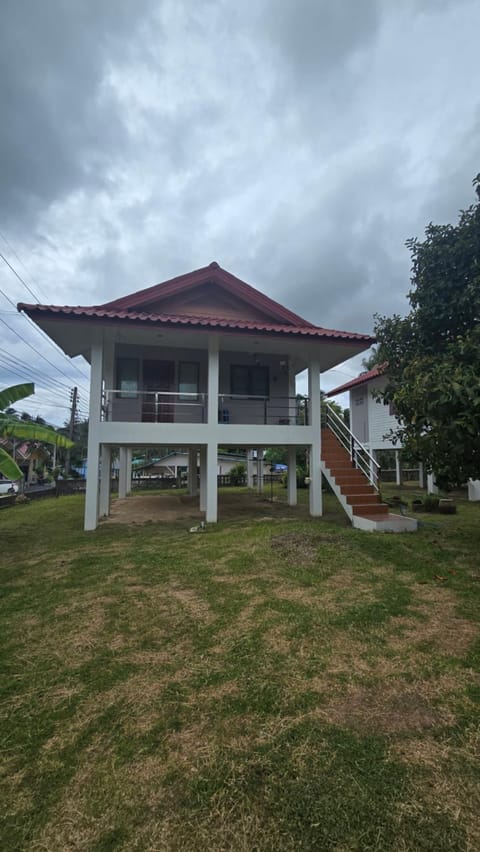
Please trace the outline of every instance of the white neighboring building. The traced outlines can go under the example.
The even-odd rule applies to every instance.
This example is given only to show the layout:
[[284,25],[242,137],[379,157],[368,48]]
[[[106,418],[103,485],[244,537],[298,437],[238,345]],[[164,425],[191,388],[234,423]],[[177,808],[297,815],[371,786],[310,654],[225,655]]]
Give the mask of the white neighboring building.
[[387,383],[387,377],[383,371],[383,364],[359,375],[350,381],[328,392],[327,397],[333,397],[349,391],[350,426],[351,431],[375,458],[377,451],[389,449],[395,451],[396,473],[396,484],[400,486],[401,480],[400,454],[401,442],[392,443],[391,438],[387,437],[391,431],[398,429],[398,423],[391,406],[380,401],[375,398],[375,392],[384,389]]
[[346,383],[330,391],[326,396],[333,397],[349,390],[350,426],[351,430],[358,439],[370,452],[385,449],[400,449],[401,445],[393,443],[389,438],[385,437],[390,431],[398,428],[398,422],[389,405],[375,399],[374,392],[384,389],[387,383],[387,377],[382,371],[382,367],[377,366]]

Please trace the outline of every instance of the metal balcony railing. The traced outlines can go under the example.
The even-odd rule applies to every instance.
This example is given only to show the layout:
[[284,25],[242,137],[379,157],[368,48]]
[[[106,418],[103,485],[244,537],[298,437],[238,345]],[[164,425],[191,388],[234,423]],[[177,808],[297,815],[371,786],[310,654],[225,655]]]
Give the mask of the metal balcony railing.
[[[208,415],[208,395],[204,393],[185,393],[161,391],[128,391],[116,389],[108,389],[104,391],[102,403],[102,419],[108,421],[146,422],[157,423],[206,423]],[[219,394],[218,399],[218,422],[223,424],[270,425],[309,425],[309,399],[304,397],[281,397],[247,396],[235,394]]]
[[261,396],[249,396],[234,394],[221,394],[218,399],[219,422],[226,424],[301,425],[308,425],[309,420],[308,399],[304,397],[300,398],[294,397],[283,397],[273,398]]

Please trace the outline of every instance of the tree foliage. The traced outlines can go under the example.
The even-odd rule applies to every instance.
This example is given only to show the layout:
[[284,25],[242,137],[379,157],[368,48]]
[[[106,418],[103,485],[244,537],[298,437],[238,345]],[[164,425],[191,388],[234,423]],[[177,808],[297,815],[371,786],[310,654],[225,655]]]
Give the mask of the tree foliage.
[[[0,392],[0,438],[18,438],[24,440],[56,444],[61,447],[73,446],[72,442],[57,432],[52,428],[35,421],[20,418],[12,411],[11,406],[16,402],[34,393],[34,383],[25,383],[6,388]],[[22,472],[14,460],[5,449],[0,448],[0,473],[9,479],[16,480],[22,477]]]
[[362,360],[362,366],[365,371],[371,371],[374,367],[379,366],[383,363],[379,355],[379,351],[378,347],[373,347],[370,351]]
[[[469,477],[480,478],[480,201],[461,212],[457,225],[427,225],[424,240],[410,239],[407,244],[412,256],[412,288],[409,293],[410,313],[405,317],[375,317],[379,360],[388,362],[388,384],[379,395],[386,403],[392,403],[400,424],[396,436],[412,456],[424,462],[429,470],[434,470],[439,486],[447,488],[464,483]],[[472,181],[480,197],[480,174]]]

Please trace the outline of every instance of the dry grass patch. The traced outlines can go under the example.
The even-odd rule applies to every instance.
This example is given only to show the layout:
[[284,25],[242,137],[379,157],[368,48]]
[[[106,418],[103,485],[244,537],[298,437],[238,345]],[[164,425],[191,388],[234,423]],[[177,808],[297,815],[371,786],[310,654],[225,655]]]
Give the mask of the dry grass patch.
[[478,728],[470,734],[462,745],[436,740],[428,735],[393,743],[389,751],[393,757],[405,763],[413,770],[420,770],[416,784],[419,800],[423,801],[447,814],[456,821],[460,821],[465,826],[467,838],[467,849],[472,851],[480,849],[480,786],[471,773],[459,772],[459,766],[477,766],[480,758],[479,743],[479,733]]
[[456,615],[457,599],[454,593],[447,589],[432,586],[416,585],[415,590],[416,601],[411,608],[413,615],[392,618],[389,625],[389,632],[394,631],[398,634],[389,636],[389,647],[398,652],[406,652],[410,647],[410,653],[414,653],[415,647],[424,643],[432,644],[438,654],[456,657],[463,657],[480,634],[477,624]]
[[277,555],[290,563],[300,565],[309,565],[315,563],[321,556],[320,550],[322,545],[326,543],[329,545],[339,543],[339,537],[332,534],[320,534],[304,532],[289,532],[272,536],[271,541],[271,546],[275,553]]

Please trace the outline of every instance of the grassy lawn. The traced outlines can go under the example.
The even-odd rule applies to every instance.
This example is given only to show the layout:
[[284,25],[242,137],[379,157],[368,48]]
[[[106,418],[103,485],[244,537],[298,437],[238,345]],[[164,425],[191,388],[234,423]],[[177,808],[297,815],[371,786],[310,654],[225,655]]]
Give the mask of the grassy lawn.
[[417,535],[370,534],[351,530],[329,497],[325,520],[309,520],[304,505],[291,512],[280,502],[233,514],[203,533],[189,534],[186,521],[139,525],[104,524],[93,534],[81,532],[83,499],[75,496],[17,506],[0,512],[2,661],[2,850],[231,850],[237,852],[300,850],[480,850],[479,700],[480,505],[461,503],[458,516],[426,516]]

